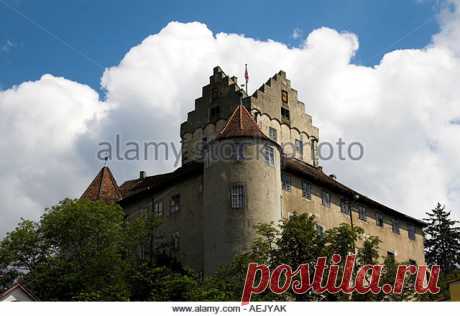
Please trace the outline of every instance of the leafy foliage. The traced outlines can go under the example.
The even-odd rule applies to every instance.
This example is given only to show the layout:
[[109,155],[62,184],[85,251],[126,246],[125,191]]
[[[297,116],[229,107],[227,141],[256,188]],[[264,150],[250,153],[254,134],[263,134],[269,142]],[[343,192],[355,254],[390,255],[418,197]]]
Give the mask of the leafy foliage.
[[[6,289],[18,278],[42,300],[55,301],[121,301],[125,300],[144,301],[240,301],[249,262],[265,263],[272,269],[280,264],[287,264],[294,268],[302,264],[314,265],[318,257],[331,258],[333,254],[340,254],[342,258],[355,253],[357,261],[353,271],[355,275],[359,267],[369,264],[376,264],[382,261],[378,253],[380,241],[377,237],[366,236],[361,228],[343,224],[324,232],[319,229],[314,217],[305,214],[295,215],[278,223],[263,224],[257,225],[257,236],[247,253],[236,256],[231,263],[220,268],[216,273],[205,278],[183,267],[167,244],[158,244],[162,239],[159,219],[149,210],[127,221],[120,206],[82,200],[65,200],[46,211],[38,223],[24,220],[0,242],[0,290]],[[452,270],[458,263],[458,232],[455,221],[449,219],[450,214],[439,205],[432,211],[426,232],[430,237],[427,241],[427,258],[430,263],[439,263]],[[345,294],[318,294],[310,292],[299,296],[290,290],[281,295],[276,295],[268,291],[252,298],[256,301],[298,301],[343,300],[365,301],[431,300],[439,298],[431,295],[413,296],[412,290],[404,291],[401,295]],[[396,274],[397,264],[392,255],[384,260],[384,271],[380,284],[393,282]],[[413,285],[414,278],[410,277],[405,289]],[[342,267],[337,278],[340,279],[343,273]]]

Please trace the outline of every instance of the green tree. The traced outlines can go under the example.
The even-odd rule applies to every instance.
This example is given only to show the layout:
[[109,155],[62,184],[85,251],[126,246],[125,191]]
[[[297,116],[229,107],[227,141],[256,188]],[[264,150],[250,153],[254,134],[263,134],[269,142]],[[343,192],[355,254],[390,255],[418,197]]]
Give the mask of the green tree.
[[65,200],[55,206],[46,210],[39,223],[35,223],[25,220],[0,243],[0,261],[2,266],[21,277],[27,286],[42,300],[124,300],[128,298],[127,286],[124,279],[125,265],[123,260],[125,235],[124,230],[124,213],[118,205],[108,205],[102,202],[94,202],[83,200]]
[[45,257],[46,249],[43,244],[37,224],[25,219],[22,219],[14,231],[7,233],[6,237],[0,242],[0,292],[7,289],[12,286],[15,281],[22,277],[25,273],[34,269],[43,261]]
[[427,222],[426,228],[424,229],[425,237],[425,251],[427,263],[431,265],[436,264],[440,266],[443,273],[449,273],[455,270],[460,263],[460,229],[458,226],[459,222],[452,219],[451,212],[445,211],[445,207],[438,203],[434,209],[426,213],[428,217],[423,220]]
[[[359,264],[375,263],[378,259],[378,246],[380,241],[374,237],[363,239],[363,229],[344,224],[324,232],[319,229],[314,217],[306,214],[294,214],[288,219],[284,220],[278,223],[256,225],[258,235],[248,253],[235,257],[231,264],[223,266],[216,274],[205,279],[201,286],[194,290],[193,296],[195,300],[240,300],[246,275],[248,262],[266,263],[272,269],[280,264],[289,264],[294,270],[301,264],[308,264],[313,268],[318,257],[323,256],[329,257],[333,254],[340,254],[343,258],[350,253],[357,253]],[[350,300],[350,295],[318,295],[310,291],[306,294],[298,295],[290,291],[280,295],[276,295],[267,290],[266,292],[253,297],[253,301],[279,301],[293,300],[300,301],[335,300]],[[355,246],[361,243],[361,247]],[[365,300],[366,296],[360,299]]]

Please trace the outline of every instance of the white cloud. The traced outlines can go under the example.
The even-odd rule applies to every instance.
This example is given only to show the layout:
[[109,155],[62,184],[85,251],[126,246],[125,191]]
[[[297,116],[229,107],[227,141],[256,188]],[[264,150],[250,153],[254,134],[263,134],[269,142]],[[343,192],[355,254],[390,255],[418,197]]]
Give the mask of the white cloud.
[[298,39],[302,37],[303,35],[303,30],[299,28],[295,28],[292,33],[291,36],[294,39]]
[[453,52],[458,56],[460,56],[460,10],[458,9],[460,6],[460,0],[449,0],[444,6],[441,12],[440,16],[440,20],[442,28],[440,32],[434,36],[433,42],[435,46],[447,48]]
[[77,145],[80,136],[88,132],[87,122],[102,118],[104,105],[99,102],[97,93],[87,86],[50,75],[44,75],[36,82],[25,82],[16,87],[0,92],[0,150],[2,157],[0,161],[0,192],[1,208],[0,235],[17,223],[20,217],[36,219],[42,212],[44,207],[50,206],[69,195],[78,195],[78,191],[91,175],[85,170],[84,160],[79,156]]
[[[359,47],[357,36],[350,33],[341,33],[328,28],[320,28],[310,33],[300,47],[291,48],[276,41],[260,41],[237,34],[213,33],[204,24],[171,22],[157,34],[149,36],[126,54],[120,64],[106,70],[101,80],[106,93],[103,103],[91,88],[67,80],[47,75],[38,81],[25,83],[16,88],[0,92],[1,151],[7,153],[0,163],[2,211],[8,220],[0,224],[0,233],[8,228],[19,217],[39,214],[42,208],[65,196],[78,196],[101,165],[94,157],[98,142],[112,139],[117,132],[124,140],[179,141],[179,125],[194,105],[214,66],[219,64],[228,73],[243,78],[244,64],[248,63],[250,75],[250,90],[254,90],[280,69],[285,70],[320,130],[320,139],[335,141],[339,136],[347,142],[360,141],[365,147],[365,155],[362,161],[325,161],[326,170],[337,175],[340,180],[368,195],[419,218],[439,200],[460,213],[460,167],[457,162],[460,158],[458,139],[460,125],[455,123],[460,117],[458,80],[460,73],[457,35],[460,29],[458,10],[443,13],[440,20],[441,31],[425,49],[398,50],[387,53],[378,65],[369,67],[352,64],[351,60]],[[172,161],[111,162],[111,166],[120,181],[135,177],[140,168],[150,173],[171,170]]]

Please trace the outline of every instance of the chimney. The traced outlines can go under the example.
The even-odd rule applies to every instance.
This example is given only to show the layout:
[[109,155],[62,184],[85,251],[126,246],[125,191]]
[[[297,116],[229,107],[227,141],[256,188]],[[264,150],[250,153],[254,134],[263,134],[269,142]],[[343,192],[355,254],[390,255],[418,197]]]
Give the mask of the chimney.
[[238,79],[236,76],[232,76],[231,79],[236,85],[238,82],[237,83]]
[[146,174],[145,171],[140,171],[139,174],[139,179],[144,179]]

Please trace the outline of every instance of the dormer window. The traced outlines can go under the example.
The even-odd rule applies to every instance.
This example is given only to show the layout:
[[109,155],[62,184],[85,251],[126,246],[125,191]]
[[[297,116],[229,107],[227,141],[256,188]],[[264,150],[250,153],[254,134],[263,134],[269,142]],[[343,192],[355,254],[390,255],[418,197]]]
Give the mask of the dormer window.
[[209,116],[209,121],[215,121],[220,118],[220,108],[219,106],[215,106],[211,108],[210,107]]

